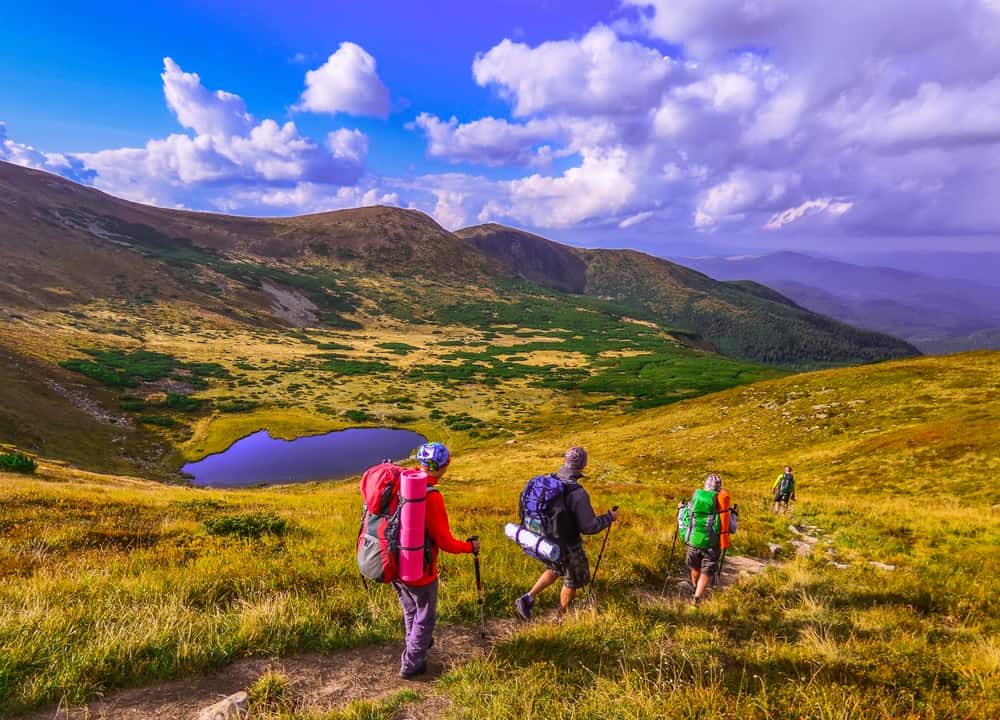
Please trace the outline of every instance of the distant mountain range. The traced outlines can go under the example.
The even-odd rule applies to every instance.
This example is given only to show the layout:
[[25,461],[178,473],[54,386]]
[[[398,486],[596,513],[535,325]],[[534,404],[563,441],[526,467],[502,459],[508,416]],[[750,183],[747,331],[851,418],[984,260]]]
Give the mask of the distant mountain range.
[[966,280],[950,279],[886,267],[864,266],[787,251],[755,256],[696,258],[676,258],[681,262],[719,280],[750,280],[769,286],[806,308],[851,324],[903,338],[927,353],[1000,348],[1000,287]]
[[580,250],[500,225],[485,225],[451,234],[418,211],[387,207],[370,207],[289,218],[257,219],[158,208],[124,201],[46,173],[0,162],[0,261],[9,270],[0,279],[0,302],[9,307],[63,307],[100,297],[176,298],[247,323],[281,323],[269,309],[292,291],[301,294],[311,307],[299,320],[341,327],[357,326],[357,312],[395,314],[406,320],[432,321],[443,296],[457,302],[474,287],[490,289],[509,300],[515,293],[509,280],[520,277],[558,293],[584,294],[614,301],[625,311],[657,323],[725,355],[738,359],[799,366],[864,362],[916,354],[913,347],[894,338],[853,327],[807,311],[777,293],[755,284],[720,282],[669,261],[634,251]]

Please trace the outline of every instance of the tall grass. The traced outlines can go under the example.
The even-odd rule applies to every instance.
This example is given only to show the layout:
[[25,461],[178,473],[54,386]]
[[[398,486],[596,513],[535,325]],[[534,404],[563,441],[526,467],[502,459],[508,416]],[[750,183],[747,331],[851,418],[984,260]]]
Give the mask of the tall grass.
[[[1000,715],[1000,606],[1000,522],[989,509],[993,494],[984,479],[1000,469],[1000,368],[994,353],[915,361],[787,378],[639,414],[632,422],[573,426],[474,453],[459,453],[441,484],[456,536],[481,535],[487,617],[512,617],[512,601],[531,584],[541,568],[501,535],[503,523],[515,517],[517,495],[528,476],[556,468],[565,445],[582,442],[593,458],[585,482],[598,509],[621,505],[596,586],[597,610],[584,609],[560,625],[540,621],[499,640],[491,653],[451,672],[438,685],[452,718],[688,718],[982,718]],[[87,475],[41,462],[37,477],[2,475],[0,485],[0,712],[10,714],[64,697],[75,703],[110,689],[181,676],[245,657],[335,650],[399,637],[399,617],[390,588],[362,589],[353,562],[358,500],[355,484],[317,484],[248,491],[197,490]],[[779,542],[789,557],[792,522],[821,528],[815,552],[738,583],[695,610],[672,592],[659,598],[667,568],[674,506],[711,470],[719,470],[743,513],[733,552],[765,556],[768,542]],[[470,558],[443,556],[439,613],[443,623],[476,623],[476,595]],[[222,516],[279,518],[285,530],[250,537],[210,533],[204,520]],[[767,492],[775,474],[788,461],[797,469],[800,499],[788,516],[772,516]],[[391,717],[398,704],[348,708],[339,717]],[[542,615],[556,603],[553,589],[538,601]],[[896,567],[890,572],[868,564],[873,559]],[[589,540],[593,560],[601,537]]]

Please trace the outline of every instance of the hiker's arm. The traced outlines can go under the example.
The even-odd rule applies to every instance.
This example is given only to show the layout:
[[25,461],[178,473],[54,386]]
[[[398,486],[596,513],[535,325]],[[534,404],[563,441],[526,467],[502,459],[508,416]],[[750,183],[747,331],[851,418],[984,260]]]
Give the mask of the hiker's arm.
[[453,537],[443,499],[440,492],[428,492],[426,498],[426,527],[429,535],[436,545],[443,551],[454,554],[470,553],[474,550],[472,542],[459,540]]
[[599,533],[613,523],[613,516],[611,512],[598,516],[594,511],[590,501],[589,495],[585,489],[581,488],[572,492],[569,496],[569,503],[574,514],[578,528],[581,533],[590,535]]

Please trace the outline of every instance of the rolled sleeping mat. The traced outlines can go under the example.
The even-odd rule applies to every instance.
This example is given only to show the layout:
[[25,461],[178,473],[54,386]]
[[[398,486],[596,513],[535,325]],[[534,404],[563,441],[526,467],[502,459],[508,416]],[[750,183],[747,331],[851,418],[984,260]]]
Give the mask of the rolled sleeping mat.
[[515,523],[506,523],[505,528],[505,535],[522,547],[526,554],[540,560],[554,562],[559,562],[561,551],[559,545]]
[[426,497],[427,491],[427,475],[422,470],[410,469],[402,472],[400,478],[400,501],[402,505],[400,513],[400,528],[399,577],[404,582],[412,582],[423,578],[424,570]]

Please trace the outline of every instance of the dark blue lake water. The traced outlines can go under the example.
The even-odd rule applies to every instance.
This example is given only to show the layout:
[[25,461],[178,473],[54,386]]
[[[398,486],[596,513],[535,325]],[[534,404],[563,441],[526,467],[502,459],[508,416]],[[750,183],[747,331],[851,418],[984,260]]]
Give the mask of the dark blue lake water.
[[210,487],[243,487],[258,484],[290,483],[343,478],[357,474],[384,459],[405,459],[418,446],[427,440],[423,435],[407,430],[383,428],[355,428],[288,440],[272,438],[267,430],[261,430],[237,441],[225,451],[182,466],[181,471],[193,477],[192,484]]

